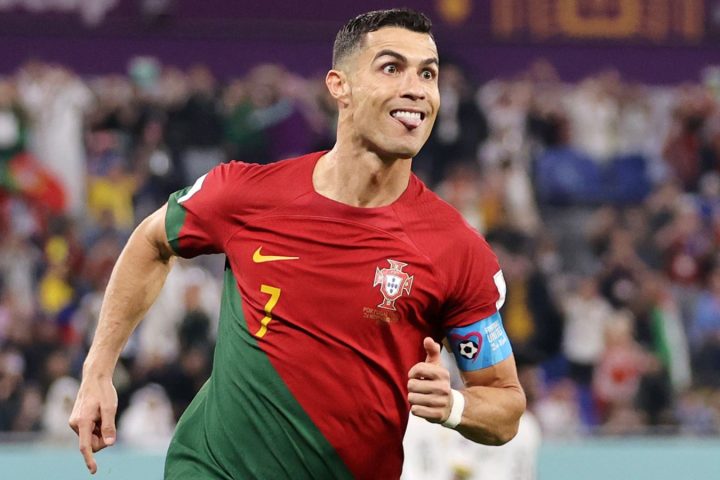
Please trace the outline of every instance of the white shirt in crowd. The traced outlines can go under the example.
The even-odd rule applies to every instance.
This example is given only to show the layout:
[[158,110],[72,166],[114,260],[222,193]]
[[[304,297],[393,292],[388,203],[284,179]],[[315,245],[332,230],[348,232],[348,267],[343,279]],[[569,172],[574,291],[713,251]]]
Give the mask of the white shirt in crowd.
[[404,441],[405,459],[402,480],[449,480],[461,478],[467,480],[535,480],[537,476],[537,461],[542,436],[539,424],[532,412],[526,411],[520,422],[518,433],[514,439],[502,446],[488,446],[477,444],[464,438],[457,432],[429,422],[411,415]]

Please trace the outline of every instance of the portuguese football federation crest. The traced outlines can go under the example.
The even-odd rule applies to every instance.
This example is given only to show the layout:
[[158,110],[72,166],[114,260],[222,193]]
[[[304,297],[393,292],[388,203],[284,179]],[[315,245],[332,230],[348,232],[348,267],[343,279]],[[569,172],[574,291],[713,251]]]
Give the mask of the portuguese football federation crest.
[[403,271],[403,269],[408,264],[393,260],[388,259],[389,267],[381,269],[377,266],[373,286],[380,286],[380,291],[384,299],[377,307],[390,310],[396,310],[395,305],[395,301],[405,293],[409,295],[410,293],[414,277]]

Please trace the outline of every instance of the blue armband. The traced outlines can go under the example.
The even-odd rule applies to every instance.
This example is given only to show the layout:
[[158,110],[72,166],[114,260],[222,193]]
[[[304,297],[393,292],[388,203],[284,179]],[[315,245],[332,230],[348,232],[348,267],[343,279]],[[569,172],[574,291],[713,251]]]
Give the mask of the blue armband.
[[492,366],[509,357],[512,353],[511,345],[503,326],[500,314],[496,312],[492,316],[463,327],[454,328],[449,331],[447,336],[458,366],[461,371],[473,371]]

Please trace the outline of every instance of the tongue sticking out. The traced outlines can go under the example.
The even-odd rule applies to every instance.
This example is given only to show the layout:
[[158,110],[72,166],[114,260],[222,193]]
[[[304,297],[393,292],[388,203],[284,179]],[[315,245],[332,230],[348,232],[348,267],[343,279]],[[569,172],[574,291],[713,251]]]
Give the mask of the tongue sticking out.
[[395,111],[391,113],[394,118],[401,122],[405,127],[409,129],[413,129],[419,126],[422,122],[422,118],[420,113],[416,112],[399,111]]

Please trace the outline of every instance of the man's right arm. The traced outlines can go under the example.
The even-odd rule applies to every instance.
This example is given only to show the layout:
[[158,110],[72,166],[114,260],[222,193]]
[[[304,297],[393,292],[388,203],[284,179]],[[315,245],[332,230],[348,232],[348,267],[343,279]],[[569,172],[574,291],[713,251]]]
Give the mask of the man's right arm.
[[70,426],[78,433],[80,450],[91,473],[95,473],[98,468],[92,454],[111,444],[115,441],[115,416],[117,408],[117,395],[112,383],[112,375],[119,356],[130,335],[157,297],[172,266],[174,254],[167,239],[165,224],[167,204],[147,218],[135,229],[114,267],[105,293],[95,336],[83,366],[82,381],[70,420]]

